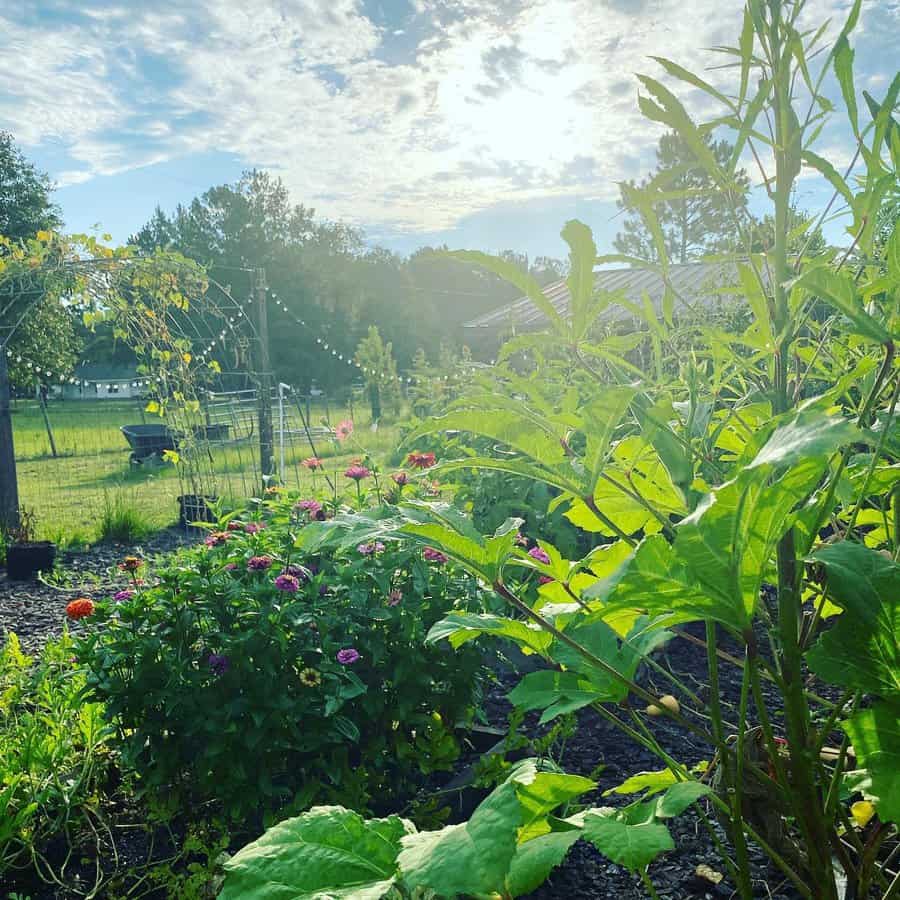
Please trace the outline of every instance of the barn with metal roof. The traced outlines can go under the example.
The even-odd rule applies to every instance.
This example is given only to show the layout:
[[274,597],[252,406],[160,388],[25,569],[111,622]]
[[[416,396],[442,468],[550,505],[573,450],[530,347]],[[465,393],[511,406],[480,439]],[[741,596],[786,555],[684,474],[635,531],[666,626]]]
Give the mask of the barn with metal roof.
[[[668,269],[668,283],[674,294],[674,312],[690,307],[714,308],[739,292],[739,278],[736,264],[732,261],[671,264]],[[658,268],[611,268],[595,271],[595,290],[619,295],[631,302],[640,304],[647,295],[660,317],[666,285]],[[526,296],[463,324],[473,338],[484,340],[522,331],[539,330],[547,325],[547,318]],[[568,317],[570,296],[564,279],[544,286],[543,292],[560,315]],[[622,306],[611,304],[599,315],[599,322],[608,324],[632,320],[632,315]]]

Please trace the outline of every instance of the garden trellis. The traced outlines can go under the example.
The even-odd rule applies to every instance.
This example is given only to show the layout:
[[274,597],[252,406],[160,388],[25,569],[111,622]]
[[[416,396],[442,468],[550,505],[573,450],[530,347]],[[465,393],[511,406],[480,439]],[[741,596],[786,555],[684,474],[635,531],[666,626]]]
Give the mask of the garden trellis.
[[[21,247],[6,243],[0,267],[0,523],[9,528],[18,521],[19,496],[10,407],[9,360],[24,366],[37,382],[73,383],[71,373],[54,371],[42,360],[29,359],[11,348],[11,342],[38,304],[49,301],[83,314],[88,321],[112,321],[118,337],[131,344],[143,358],[144,377],[135,377],[134,383],[147,390],[150,401],[148,409],[170,419],[181,414],[183,427],[192,428],[187,420],[196,412],[195,381],[201,374],[205,381],[222,367],[211,357],[230,340],[240,360],[257,336],[255,325],[226,287],[209,278],[190,261],[171,253],[142,257],[102,247],[91,239],[74,239],[70,244],[46,232]],[[203,459],[202,448],[195,448],[194,460]],[[194,478],[213,473],[193,471]]]

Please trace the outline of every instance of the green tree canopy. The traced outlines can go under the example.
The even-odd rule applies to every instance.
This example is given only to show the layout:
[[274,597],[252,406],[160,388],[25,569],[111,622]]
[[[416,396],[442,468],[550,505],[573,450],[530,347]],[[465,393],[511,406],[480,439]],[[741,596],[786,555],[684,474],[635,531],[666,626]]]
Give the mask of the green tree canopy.
[[[672,131],[661,136],[656,151],[656,169],[640,182],[628,181],[620,188],[619,208],[628,212],[621,231],[614,240],[614,246],[620,253],[638,258],[657,261],[658,255],[653,239],[640,215],[630,210],[627,197],[630,191],[654,188],[669,198],[660,200],[656,205],[656,211],[663,234],[667,254],[670,262],[685,263],[708,254],[723,252],[736,245],[737,233],[734,208],[746,225],[746,206],[749,181],[743,169],[736,174],[735,181],[739,195],[734,199],[727,196],[718,188],[709,173],[698,163],[695,155],[684,139]],[[707,134],[704,140],[719,164],[725,167],[733,151],[732,145],[724,140],[715,141]]]
[[[9,350],[9,373],[12,384],[24,387],[49,378],[48,371],[55,380],[72,372],[80,346],[75,313],[58,299],[64,287],[58,272],[50,280],[43,272],[33,272],[24,277],[8,278],[0,288],[0,343]],[[51,200],[52,185],[47,175],[36,168],[18,148],[9,132],[0,131],[0,236],[13,243],[26,244],[39,236],[44,241],[61,226],[59,210]]]

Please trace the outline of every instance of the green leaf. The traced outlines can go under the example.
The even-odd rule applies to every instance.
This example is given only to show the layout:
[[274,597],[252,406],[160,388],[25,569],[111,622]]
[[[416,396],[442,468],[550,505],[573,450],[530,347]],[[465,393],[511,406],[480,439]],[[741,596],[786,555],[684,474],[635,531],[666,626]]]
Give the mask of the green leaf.
[[522,817],[515,772],[505,783],[493,791],[477,808],[468,822],[446,827],[438,831],[407,835],[403,839],[398,861],[404,883],[411,888],[427,888],[444,897],[492,894],[501,891],[516,851],[517,831]]
[[553,810],[597,786],[594,781],[581,776],[549,771],[538,771],[532,764],[518,767],[514,774],[517,787],[516,791],[522,810],[521,824],[518,833],[518,840],[521,845],[551,831],[547,818]]
[[843,33],[837,41],[833,53],[834,70],[838,80],[847,109],[849,119],[855,136],[859,138],[858,112],[853,79],[853,67],[854,53]]
[[857,334],[879,343],[885,343],[890,340],[890,335],[881,323],[868,314],[863,308],[857,293],[856,285],[851,275],[830,270],[823,266],[806,271],[798,280],[797,284],[835,308],[849,319]]
[[708,795],[713,792],[708,785],[695,781],[682,781],[671,786],[657,802],[656,815],[660,818],[671,818],[679,815],[693,803],[702,797]]
[[652,822],[636,825],[632,825],[615,815],[598,815],[590,811],[584,818],[584,837],[596,846],[599,851],[614,862],[625,867],[633,872],[638,872],[650,864],[661,853],[674,849],[674,843],[666,826],[660,823]]
[[730,108],[734,108],[731,100],[703,79],[676,63],[663,57],[652,56],[652,58],[662,66],[668,74],[685,82],[705,92]]
[[560,715],[575,711],[596,701],[606,701],[616,699],[608,689],[600,687],[589,679],[575,672],[562,672],[547,670],[526,674],[508,695],[510,702],[516,707],[527,711],[539,709],[544,711],[541,717],[541,724],[551,721]]
[[220,900],[314,900],[325,897],[358,900],[377,900],[389,890],[395,878],[401,838],[416,831],[411,823],[394,816],[385,819],[365,820],[358,814],[340,807],[315,807],[309,812],[276,825],[225,863],[225,883],[219,896]]
[[883,702],[857,713],[842,725],[852,744],[857,759],[869,772],[872,782],[866,786],[866,795],[876,803],[878,814],[883,821],[900,822],[900,709],[897,705]]
[[726,180],[711,150],[703,139],[699,130],[675,95],[656,80],[644,75],[637,76],[653,98],[639,97],[639,106],[645,117],[662,123],[675,130],[688,145],[699,163],[719,186],[723,186]]
[[553,636],[538,626],[515,620],[490,614],[452,613],[433,626],[428,633],[426,641],[431,643],[447,638],[454,648],[485,634],[512,640],[525,650],[544,655],[553,640]]
[[860,544],[844,541],[837,544],[828,545],[811,556],[811,561],[825,567],[829,599],[845,611],[821,637],[807,655],[809,666],[819,676],[832,684],[873,693],[886,698],[894,698],[900,694],[900,566],[876,552]]
[[518,897],[532,892],[544,882],[552,870],[562,862],[568,851],[581,835],[580,829],[549,833],[517,846],[515,854],[510,864],[505,883],[507,897]]
[[543,292],[537,281],[530,275],[522,271],[516,264],[495,256],[476,251],[448,251],[445,255],[481,267],[493,273],[514,286],[532,302],[547,318],[556,331],[565,334],[568,330],[566,324]]
[[597,250],[591,231],[586,225],[577,220],[569,220],[564,227],[560,235],[570,248],[569,259],[569,272],[566,282],[569,291],[573,336],[577,340],[584,336],[592,324],[592,301],[594,294],[594,276],[593,271]]
[[844,180],[829,161],[809,150],[804,150],[802,154],[803,161],[823,175],[852,208],[854,201],[853,194]]
[[640,772],[632,776],[616,787],[604,791],[603,796],[607,796],[611,794],[631,794],[646,791],[643,797],[649,797],[662,791],[677,783],[677,777],[669,768],[652,772]]

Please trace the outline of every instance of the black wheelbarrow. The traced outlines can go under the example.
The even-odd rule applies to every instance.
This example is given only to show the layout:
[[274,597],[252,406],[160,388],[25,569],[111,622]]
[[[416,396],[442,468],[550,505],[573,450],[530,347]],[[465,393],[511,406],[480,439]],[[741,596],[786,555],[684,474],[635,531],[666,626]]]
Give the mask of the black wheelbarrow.
[[138,424],[124,426],[120,428],[131,449],[129,460],[132,464],[140,464],[151,458],[161,459],[166,451],[177,449],[178,442],[176,437],[167,426],[160,424]]

